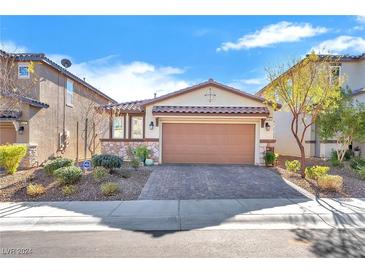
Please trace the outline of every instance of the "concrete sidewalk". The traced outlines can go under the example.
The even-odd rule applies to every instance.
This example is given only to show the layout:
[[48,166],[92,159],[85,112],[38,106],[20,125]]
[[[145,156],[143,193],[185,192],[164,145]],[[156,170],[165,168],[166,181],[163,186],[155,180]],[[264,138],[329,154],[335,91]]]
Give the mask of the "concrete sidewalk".
[[365,199],[323,199],[313,200],[305,199],[272,199],[208,200],[147,200],[125,201],[88,201],[0,203],[0,231],[27,231],[31,230],[46,231],[89,231],[112,230],[179,230],[202,229],[294,229],[301,228],[312,229],[343,228],[365,228]]

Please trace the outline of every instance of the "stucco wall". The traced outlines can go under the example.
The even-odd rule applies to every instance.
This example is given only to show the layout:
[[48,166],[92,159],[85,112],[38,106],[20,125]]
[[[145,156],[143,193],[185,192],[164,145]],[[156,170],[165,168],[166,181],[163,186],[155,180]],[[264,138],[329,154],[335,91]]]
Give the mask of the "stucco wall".
[[[263,103],[247,98],[234,94],[225,90],[214,87],[210,90],[216,94],[212,102],[209,102],[208,97],[205,95],[210,88],[204,88],[200,89],[178,96],[168,99],[146,107],[145,136],[147,138],[159,138],[159,129],[160,128],[156,127],[152,130],[149,129],[149,125],[152,120],[156,125],[156,120],[152,113],[152,109],[154,105],[158,105],[189,106],[258,106],[265,106]],[[268,131],[264,128],[260,128],[260,135],[261,139],[273,139],[273,134],[274,122],[272,118],[268,118],[268,122],[270,123],[271,127],[270,131]],[[247,118],[240,117],[241,121]],[[272,109],[271,113],[270,117],[272,117]]]
[[[36,66],[36,74],[41,77],[41,81],[39,85],[39,89],[36,89],[35,98],[49,105],[49,108],[45,108],[41,109],[26,105],[22,108],[23,114],[22,119],[30,121],[26,127],[23,136],[16,142],[29,143],[37,145],[38,162],[41,163],[45,161],[50,157],[60,155],[58,143],[59,135],[63,130],[63,122],[65,116],[65,129],[70,132],[69,144],[63,156],[72,159],[76,159],[77,153],[77,121],[79,124],[78,159],[84,159],[84,141],[82,133],[85,127],[86,109],[92,105],[92,102],[103,104],[107,104],[108,100],[97,94],[75,81],[73,81],[74,85],[73,107],[65,106],[65,89],[64,89],[66,78],[56,70],[49,66],[39,62]],[[109,124],[108,117],[104,117],[103,124],[105,129],[103,137],[107,137]],[[92,121],[90,118],[88,130],[92,130]],[[100,143],[98,137],[96,147],[100,149]],[[88,150],[86,157],[90,158],[90,153]]]
[[363,61],[349,62],[343,62],[341,66],[341,74],[345,77],[346,81],[343,86],[347,86],[352,90],[356,90],[365,87],[365,76],[364,78],[365,70],[365,60],[361,60]]
[[[292,114],[288,112],[284,111],[274,112],[275,127],[274,128],[274,140],[276,138],[275,151],[282,155],[295,156],[300,156],[300,150],[294,137],[291,131],[291,126]],[[305,143],[304,146],[306,155],[310,156],[314,156],[314,150],[309,143]],[[313,135],[312,129],[306,131],[305,141],[314,140]],[[304,127],[300,127],[301,130]]]

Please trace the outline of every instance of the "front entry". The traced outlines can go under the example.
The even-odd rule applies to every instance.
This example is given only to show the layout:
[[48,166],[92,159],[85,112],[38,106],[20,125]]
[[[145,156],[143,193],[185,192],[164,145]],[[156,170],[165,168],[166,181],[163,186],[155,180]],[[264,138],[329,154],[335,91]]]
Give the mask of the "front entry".
[[255,154],[255,124],[221,124],[181,123],[163,123],[162,134],[162,163],[196,163],[219,164],[254,164]]

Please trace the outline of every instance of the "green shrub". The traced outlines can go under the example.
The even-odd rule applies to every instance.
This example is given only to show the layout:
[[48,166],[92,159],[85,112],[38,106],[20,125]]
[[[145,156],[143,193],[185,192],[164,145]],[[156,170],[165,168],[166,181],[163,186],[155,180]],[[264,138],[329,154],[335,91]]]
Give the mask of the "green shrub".
[[350,163],[351,168],[358,171],[359,170],[363,167],[365,167],[365,159],[362,159],[358,157],[354,158],[353,158]]
[[141,145],[135,148],[135,154],[140,160],[140,161],[144,163],[147,158],[148,158],[150,154],[150,150],[145,145]]
[[117,194],[119,191],[119,184],[117,183],[107,182],[109,183],[105,183],[101,184],[100,189],[103,195],[106,196],[111,196]]
[[51,175],[58,169],[64,167],[72,166],[74,165],[74,161],[70,159],[62,158],[57,158],[55,159],[50,161],[46,163],[46,164],[44,167],[45,172],[50,175]]
[[10,174],[14,174],[17,170],[21,161],[25,156],[27,151],[27,147],[24,145],[1,145],[0,148],[0,167],[2,167]]
[[29,184],[26,189],[26,192],[28,196],[35,197],[44,194],[46,191],[45,187],[41,184]]
[[92,158],[92,163],[94,167],[101,166],[108,169],[120,168],[122,166],[123,160],[119,157],[115,155],[105,154],[101,154],[99,155],[94,155]]
[[272,165],[274,165],[276,160],[277,160],[278,155],[271,151],[267,151],[264,156],[265,163],[267,166]]
[[326,166],[313,166],[311,167],[307,167],[305,170],[305,175],[307,178],[316,180],[320,177],[326,175],[329,171],[330,168]]
[[109,173],[108,169],[104,168],[106,167],[100,166],[96,166],[93,170],[93,176],[95,180],[99,182],[104,180],[108,177]]
[[70,196],[76,193],[77,190],[76,186],[72,185],[66,185],[62,187],[62,191],[64,196]]
[[293,161],[288,160],[284,162],[286,163],[285,164],[286,170],[287,170],[291,172],[298,172],[300,170],[301,166],[300,162],[297,160],[291,160]]
[[353,151],[349,149],[349,150],[346,151],[344,156],[344,160],[347,161],[351,159],[354,155]]
[[63,167],[58,169],[53,173],[56,178],[63,184],[67,185],[76,183],[77,182],[81,179],[82,175],[82,171],[79,167],[73,166],[69,166],[67,167]]
[[361,167],[358,171],[358,173],[361,179],[364,180],[365,180],[365,166]]
[[130,178],[132,174],[131,172],[132,171],[126,168],[122,168],[117,170],[116,170],[118,175],[122,177],[123,178]]
[[138,169],[140,167],[140,163],[141,163],[139,159],[137,158],[132,158],[130,163],[131,165],[134,169]]
[[342,190],[343,184],[343,179],[341,176],[333,175],[324,175],[320,177],[319,177],[317,182],[318,186],[321,190],[334,191],[339,192]]

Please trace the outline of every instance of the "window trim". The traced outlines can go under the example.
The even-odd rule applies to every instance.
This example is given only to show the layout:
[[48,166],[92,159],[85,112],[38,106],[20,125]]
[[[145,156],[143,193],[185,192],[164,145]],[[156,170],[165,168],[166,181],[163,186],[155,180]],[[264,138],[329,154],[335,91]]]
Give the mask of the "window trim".
[[[29,64],[30,63],[25,63],[21,62],[23,63],[18,63],[17,71],[18,79],[30,79]],[[28,75],[26,76],[21,76],[20,74],[20,70],[19,72],[20,67],[27,67],[28,73]]]
[[[66,106],[71,107],[75,106],[73,105],[74,93],[74,81],[71,81],[73,80],[67,78],[66,81]],[[71,93],[68,89],[68,83],[72,83],[72,91]],[[68,95],[71,94],[71,103],[68,102]]]
[[[145,115],[143,114],[132,114],[134,115],[129,115],[129,139],[142,140],[145,138]],[[142,134],[141,138],[132,138],[132,121],[133,117],[141,117],[142,119]]]
[[[125,138],[125,131],[126,133],[125,126],[125,115],[121,115],[123,116],[114,116],[112,117],[111,130],[111,139],[118,139]],[[120,137],[115,137],[114,134],[114,120],[115,118],[119,118],[123,120],[121,121],[122,127],[122,136]]]
[[334,68],[338,68],[339,73],[338,74],[338,80],[340,79],[341,75],[342,69],[341,65],[330,65],[330,77],[329,81],[330,79],[330,83],[331,85],[335,84],[333,82],[333,76],[332,71],[333,73],[332,69]]

